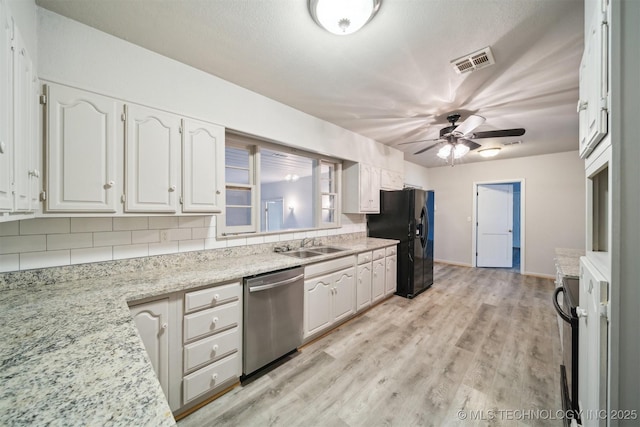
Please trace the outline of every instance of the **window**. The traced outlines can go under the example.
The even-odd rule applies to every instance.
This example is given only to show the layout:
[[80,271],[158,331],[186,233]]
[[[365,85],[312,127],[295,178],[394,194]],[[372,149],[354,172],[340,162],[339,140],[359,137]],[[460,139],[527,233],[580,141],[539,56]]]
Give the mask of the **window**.
[[255,176],[252,163],[253,151],[250,147],[245,147],[227,146],[225,149],[225,170],[226,192],[226,207],[225,214],[226,228],[236,233],[249,232],[255,231],[255,213],[254,209],[255,189]]
[[226,209],[223,224],[219,224],[219,235],[228,235],[247,233],[268,233],[295,230],[335,227],[339,227],[339,175],[341,170],[339,161],[319,157],[313,154],[236,134],[227,134],[226,155]]

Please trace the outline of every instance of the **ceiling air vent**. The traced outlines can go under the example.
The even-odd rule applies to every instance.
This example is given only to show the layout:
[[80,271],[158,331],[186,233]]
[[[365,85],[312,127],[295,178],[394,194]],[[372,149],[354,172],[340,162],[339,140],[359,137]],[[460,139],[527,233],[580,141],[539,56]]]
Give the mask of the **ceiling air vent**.
[[487,47],[480,50],[451,61],[451,63],[458,74],[474,71],[480,69],[485,68],[496,63],[495,62],[490,47]]

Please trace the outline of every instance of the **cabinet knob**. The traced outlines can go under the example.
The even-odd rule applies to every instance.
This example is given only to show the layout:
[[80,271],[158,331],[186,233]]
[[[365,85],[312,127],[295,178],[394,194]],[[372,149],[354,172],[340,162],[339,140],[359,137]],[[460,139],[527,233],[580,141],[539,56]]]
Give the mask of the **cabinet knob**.
[[168,325],[166,322],[162,324],[161,327],[163,329],[167,329]]
[[218,317],[214,317],[212,320],[212,323],[215,325],[218,321],[219,320]]
[[219,347],[216,343],[214,346],[213,344],[212,351],[214,353],[216,353],[218,351]]
[[174,192],[176,190],[176,186],[175,185],[171,185],[169,188],[169,192]]
[[214,383],[217,379],[218,375],[217,373],[213,373],[211,378],[213,382],[214,380]]
[[579,112],[587,109],[588,105],[588,101],[585,101],[579,100],[577,104],[577,110],[578,114]]
[[112,180],[108,182],[104,185],[104,186],[105,189],[109,189],[113,187],[115,184],[116,183]]
[[219,191],[218,189],[216,192],[217,195],[220,195],[221,193],[220,189]]
[[215,302],[219,301],[220,297],[220,295],[219,294],[215,294],[213,298]]
[[4,154],[5,152],[6,146],[5,142],[0,142],[0,154]]

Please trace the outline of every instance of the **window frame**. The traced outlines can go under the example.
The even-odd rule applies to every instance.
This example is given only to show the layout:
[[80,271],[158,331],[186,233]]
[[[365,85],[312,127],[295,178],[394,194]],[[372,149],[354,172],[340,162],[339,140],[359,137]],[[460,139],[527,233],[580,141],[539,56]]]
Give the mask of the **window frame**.
[[[245,149],[249,150],[250,185],[227,183],[226,178],[226,162],[225,166],[225,187],[227,191],[230,187],[251,188],[252,192],[252,213],[251,218],[252,224],[248,226],[227,226],[226,221],[227,206],[225,201],[225,207],[217,225],[217,238],[227,238],[281,234],[295,233],[336,228],[341,226],[342,170],[342,160],[299,149],[253,136],[228,130],[225,139],[225,148],[230,147]],[[265,149],[307,157],[313,161],[313,189],[314,193],[312,197],[313,220],[314,228],[297,228],[272,231],[261,231],[261,194],[260,169],[261,149]],[[334,192],[328,193],[321,193],[321,164],[330,164],[334,166]],[[322,194],[329,194],[335,196],[335,212],[334,221],[326,223],[322,220]]]

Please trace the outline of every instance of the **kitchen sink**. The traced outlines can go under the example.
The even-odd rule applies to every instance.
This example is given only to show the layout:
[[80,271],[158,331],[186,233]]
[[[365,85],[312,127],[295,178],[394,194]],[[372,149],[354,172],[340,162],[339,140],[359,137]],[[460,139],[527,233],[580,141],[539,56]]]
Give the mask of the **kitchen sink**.
[[313,247],[308,249],[309,251],[318,252],[324,254],[329,254],[339,252],[347,250],[346,249],[334,247],[326,246],[328,247]]
[[338,252],[345,251],[346,249],[334,247],[326,246],[324,247],[314,247],[287,252],[281,252],[281,254],[294,257],[301,258],[307,258],[330,254]]
[[285,255],[293,257],[302,258],[307,258],[324,255],[323,253],[313,252],[306,250],[296,250],[298,251],[282,252],[280,254]]

